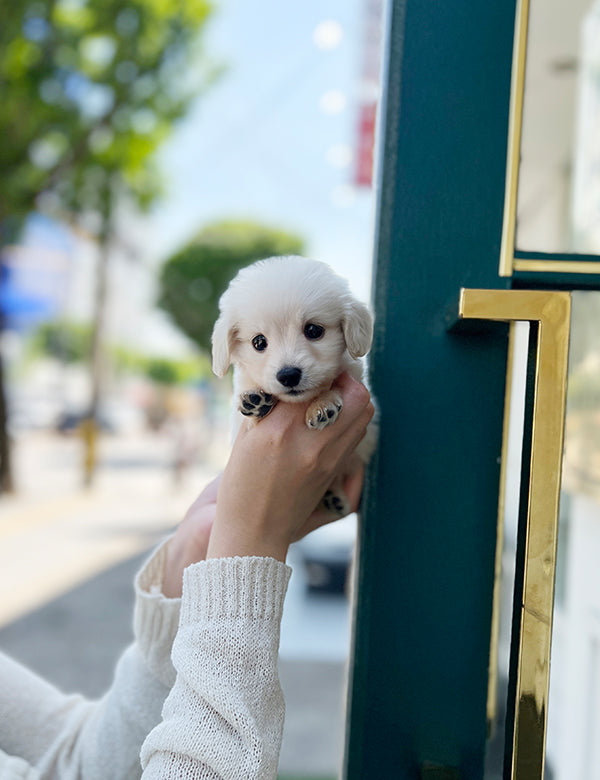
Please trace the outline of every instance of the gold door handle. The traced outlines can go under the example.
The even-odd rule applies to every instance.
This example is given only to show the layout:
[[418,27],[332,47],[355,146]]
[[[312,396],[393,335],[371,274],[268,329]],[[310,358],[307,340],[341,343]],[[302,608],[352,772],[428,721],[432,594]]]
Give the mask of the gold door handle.
[[[530,456],[522,467],[528,476],[527,505],[520,514],[526,517],[524,567],[520,605],[518,644],[512,639],[517,655],[510,661],[516,670],[513,702],[508,702],[510,712],[514,707],[511,780],[542,780],[544,769],[546,724],[547,718],[559,502],[562,466],[571,302],[570,293],[548,291],[463,289],[460,296],[458,320],[529,321],[535,344],[535,374],[531,420],[531,441],[524,444],[524,452]],[[495,587],[494,604],[494,624],[499,619],[498,595]],[[501,538],[498,545],[501,552]]]

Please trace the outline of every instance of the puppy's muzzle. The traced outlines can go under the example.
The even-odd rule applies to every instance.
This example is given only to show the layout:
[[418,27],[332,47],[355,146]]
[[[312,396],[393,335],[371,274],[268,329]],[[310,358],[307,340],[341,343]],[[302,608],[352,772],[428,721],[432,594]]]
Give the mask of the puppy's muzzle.
[[294,388],[299,384],[302,376],[302,371],[300,368],[292,366],[285,366],[278,371],[276,377],[280,384],[287,388]]

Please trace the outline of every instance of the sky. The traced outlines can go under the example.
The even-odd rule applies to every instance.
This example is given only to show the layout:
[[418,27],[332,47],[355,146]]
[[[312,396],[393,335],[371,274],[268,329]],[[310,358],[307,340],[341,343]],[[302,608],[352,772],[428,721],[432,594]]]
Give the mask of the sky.
[[356,293],[366,300],[369,296],[372,243],[372,191],[351,187],[363,51],[364,19],[363,0],[306,0],[301,3],[282,3],[278,0],[249,3],[239,0],[220,0],[205,37],[206,54],[226,69],[217,82],[200,98],[164,147],[159,159],[166,175],[168,195],[138,227],[149,261],[156,262],[165,258],[212,220],[228,217],[248,217],[297,232],[306,239],[308,256],[328,262],[347,277]]

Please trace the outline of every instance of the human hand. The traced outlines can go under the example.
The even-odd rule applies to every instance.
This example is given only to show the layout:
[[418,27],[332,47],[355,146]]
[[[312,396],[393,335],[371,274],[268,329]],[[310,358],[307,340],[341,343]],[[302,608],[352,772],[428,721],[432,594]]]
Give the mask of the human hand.
[[219,483],[222,475],[207,485],[190,507],[177,529],[173,537],[168,543],[163,574],[162,593],[169,598],[177,598],[181,596],[182,592],[183,570],[189,565],[205,559],[208,547],[210,535],[216,513],[216,503]]
[[[374,410],[365,386],[343,373],[334,384],[343,397],[343,408],[336,422],[322,431],[308,430],[304,420],[307,404],[278,404],[273,411],[258,424],[250,427],[241,426],[219,486],[216,514],[207,552],[207,558],[238,556],[269,556],[284,561],[290,543],[322,524],[333,519],[330,514],[316,509],[335,476],[348,470],[347,466],[356,447],[363,437]],[[362,482],[362,469],[354,467],[348,487],[352,495],[351,501],[357,504]]]
[[[348,503],[349,509],[348,514],[358,510],[362,493],[365,469],[364,462],[354,453],[341,468],[341,480],[344,495]],[[322,526],[340,520],[341,516],[328,509],[320,502],[316,508],[299,530],[292,540],[294,542],[299,540],[311,532]]]

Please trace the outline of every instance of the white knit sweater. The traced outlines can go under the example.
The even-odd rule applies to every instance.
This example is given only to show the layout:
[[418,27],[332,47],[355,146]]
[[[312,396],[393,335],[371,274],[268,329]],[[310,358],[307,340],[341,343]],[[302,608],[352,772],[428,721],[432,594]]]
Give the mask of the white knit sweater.
[[[161,545],[136,577],[135,640],[118,662],[112,686],[102,699],[90,702],[78,695],[67,695],[0,653],[0,780],[147,780],[181,778],[209,780],[271,780],[276,777],[284,714],[284,703],[277,672],[280,621],[290,568],[270,558],[240,558],[213,560],[196,564],[185,570],[183,599],[167,599],[160,593],[165,549]],[[143,775],[139,757],[142,744]]]

